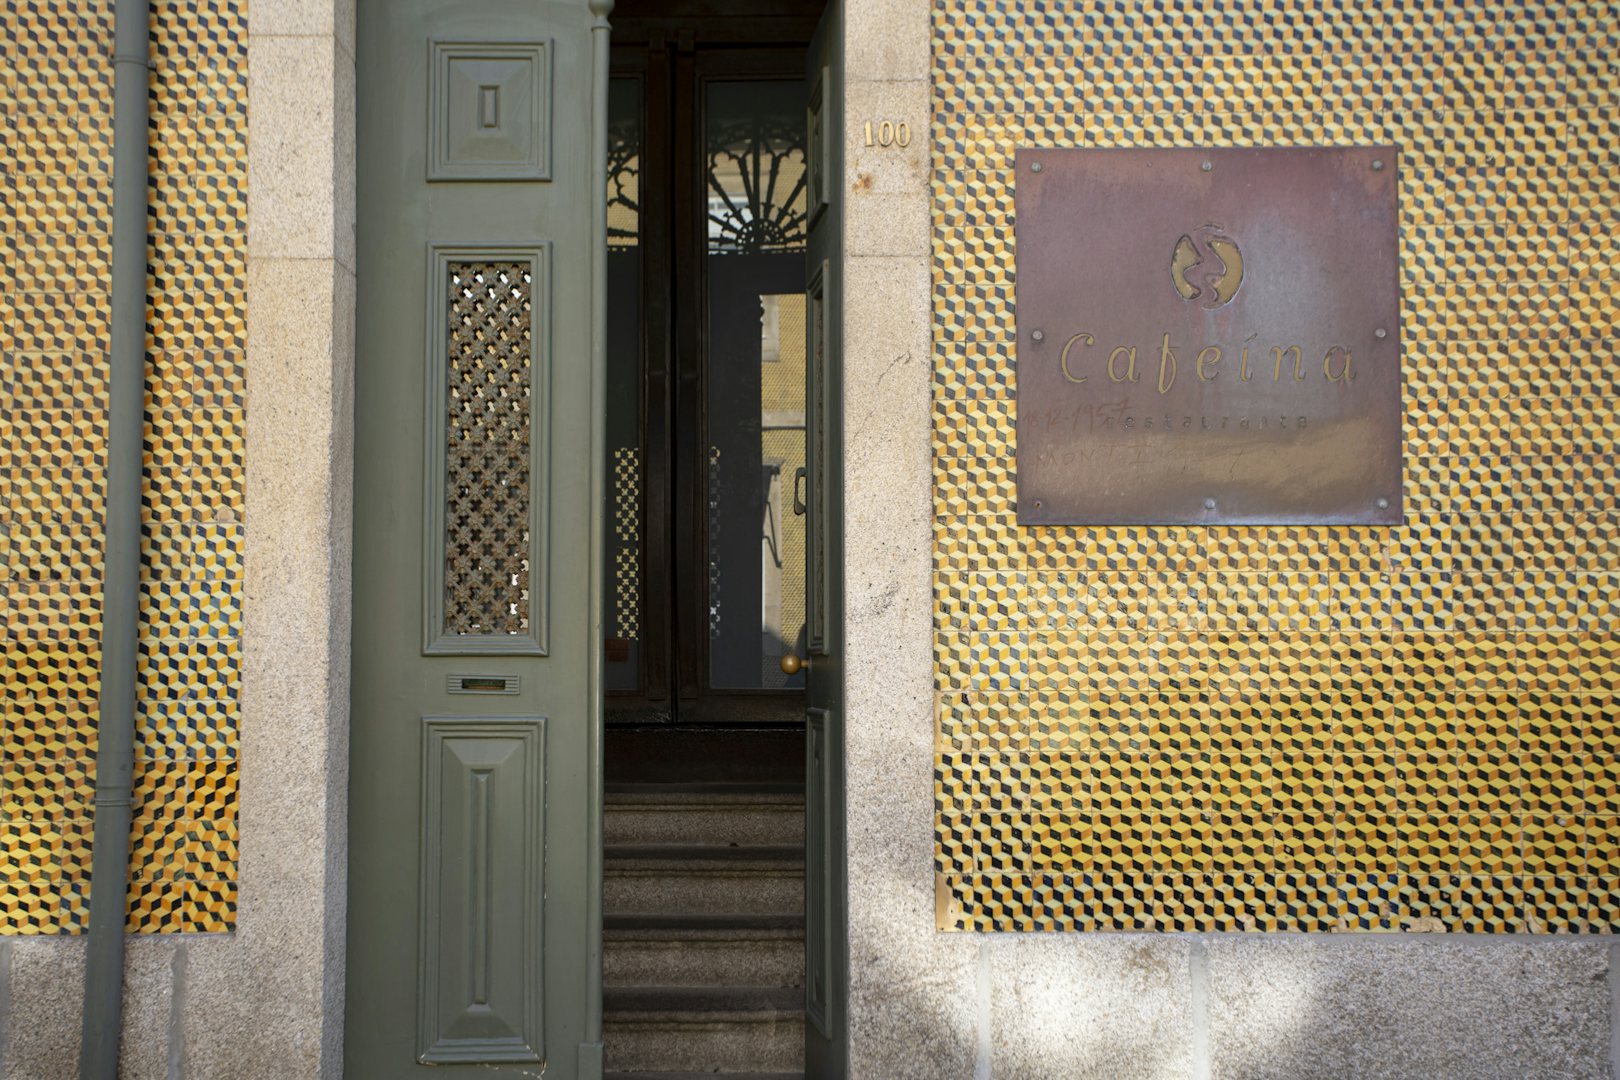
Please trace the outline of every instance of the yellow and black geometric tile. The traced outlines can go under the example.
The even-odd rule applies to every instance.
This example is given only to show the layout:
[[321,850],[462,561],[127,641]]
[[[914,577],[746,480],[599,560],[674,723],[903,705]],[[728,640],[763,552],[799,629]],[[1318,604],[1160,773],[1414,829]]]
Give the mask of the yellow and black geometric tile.
[[[99,666],[110,188],[111,4],[44,0],[0,9],[0,326],[0,590],[5,616],[0,695],[0,932],[57,934],[81,931],[87,910]],[[246,5],[229,0],[161,0],[153,5],[150,296],[136,812],[129,927],[140,932],[220,931],[234,928],[236,861],[236,756],[240,653],[246,169]]]
[[[1615,249],[1616,69],[1604,50],[1620,38],[1620,15],[1604,5],[1321,5],[1295,0],[1164,6],[1105,0],[1058,7],[1007,0],[935,0],[933,45],[934,553],[937,922],[942,929],[1613,933],[1620,925],[1620,455],[1617,451]],[[1016,524],[1014,154],[1017,147],[1348,144],[1378,140],[1400,145],[1407,522],[1393,529],[1021,528]]]

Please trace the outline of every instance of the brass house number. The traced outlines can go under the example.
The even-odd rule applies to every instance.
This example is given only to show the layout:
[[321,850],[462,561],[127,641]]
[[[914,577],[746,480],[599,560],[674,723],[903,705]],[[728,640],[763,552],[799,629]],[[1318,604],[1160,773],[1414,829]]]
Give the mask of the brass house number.
[[910,146],[912,135],[908,122],[887,120],[875,121],[869,120],[864,123],[864,145],[868,147],[888,147],[895,146],[903,148]]

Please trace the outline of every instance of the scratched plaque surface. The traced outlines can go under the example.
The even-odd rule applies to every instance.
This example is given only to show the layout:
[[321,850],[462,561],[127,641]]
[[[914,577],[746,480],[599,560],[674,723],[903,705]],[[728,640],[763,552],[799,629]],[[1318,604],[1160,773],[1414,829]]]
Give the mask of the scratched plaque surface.
[[1401,521],[1401,419],[1396,151],[1393,147],[1223,149],[1020,149],[1017,156],[1017,509],[1020,524],[1395,524]]

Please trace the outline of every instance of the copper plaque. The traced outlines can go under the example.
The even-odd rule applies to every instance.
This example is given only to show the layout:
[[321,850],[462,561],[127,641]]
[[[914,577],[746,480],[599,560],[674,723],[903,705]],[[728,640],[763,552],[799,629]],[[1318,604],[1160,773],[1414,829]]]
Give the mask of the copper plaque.
[[1017,439],[1018,515],[1021,524],[1397,524],[1403,518],[1396,151],[1393,147],[1339,148],[1018,150],[1016,169]]

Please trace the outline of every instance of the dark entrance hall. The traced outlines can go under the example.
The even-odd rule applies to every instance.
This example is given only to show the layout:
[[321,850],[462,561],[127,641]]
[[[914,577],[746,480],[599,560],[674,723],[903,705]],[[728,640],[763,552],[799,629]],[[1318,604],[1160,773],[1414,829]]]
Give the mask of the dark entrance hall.
[[604,1042],[609,1073],[733,1071],[796,1077],[805,1066],[805,789],[807,680],[813,645],[808,580],[814,523],[808,443],[817,430],[810,412],[810,239],[817,222],[809,158],[807,53],[821,12],[818,3],[728,5],[625,3],[616,10],[609,120],[608,388],[603,633],[605,716]]

